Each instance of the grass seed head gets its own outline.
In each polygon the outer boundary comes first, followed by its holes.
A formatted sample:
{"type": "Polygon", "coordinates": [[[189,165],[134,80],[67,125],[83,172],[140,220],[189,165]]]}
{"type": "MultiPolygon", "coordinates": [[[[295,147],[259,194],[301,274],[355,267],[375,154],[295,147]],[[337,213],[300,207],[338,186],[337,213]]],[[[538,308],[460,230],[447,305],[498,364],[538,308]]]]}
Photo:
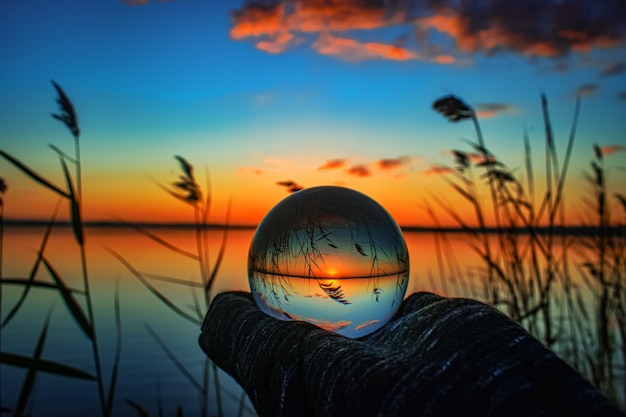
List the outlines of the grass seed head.
{"type": "Polygon", "coordinates": [[[75,138],[78,138],[80,134],[80,130],[79,126],[76,112],[72,103],[61,87],[53,80],[51,82],[57,91],[58,95],[57,102],[60,106],[61,110],[61,114],[52,114],[52,117],[64,123],[70,130],[75,138]]]}

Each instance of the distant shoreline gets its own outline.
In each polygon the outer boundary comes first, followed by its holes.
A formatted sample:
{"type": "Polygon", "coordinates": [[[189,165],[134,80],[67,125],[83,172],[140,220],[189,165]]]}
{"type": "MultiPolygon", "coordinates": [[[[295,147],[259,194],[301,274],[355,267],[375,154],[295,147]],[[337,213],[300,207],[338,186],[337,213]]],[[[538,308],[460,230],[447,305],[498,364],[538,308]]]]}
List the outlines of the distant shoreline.
{"type": "MultiPolygon", "coordinates": [[[[195,230],[196,225],[192,223],[164,223],[154,222],[128,223],[112,221],[93,221],[84,223],[86,228],[107,229],[131,229],[135,227],[146,229],[195,230]]],[[[598,235],[601,231],[599,227],[579,226],[554,227],[540,226],[533,229],[534,233],[541,235],[551,234],[556,235],[566,235],[587,236],[598,235]]],[[[481,233],[480,227],[466,229],[455,227],[442,227],[438,228],[430,226],[408,226],[399,226],[403,232],[424,233],[481,233]]],[[[49,222],[41,220],[4,220],[4,226],[20,228],[35,227],[46,227],[49,222]]],[[[227,225],[218,223],[208,223],[204,229],[222,230],[227,228],[231,230],[255,230],[258,225],[242,224],[227,225]]],[[[621,233],[626,235],[626,231],[623,226],[614,226],[607,229],[608,234],[617,235],[621,233]]],[[[499,232],[508,233],[508,229],[498,229],[490,226],[483,231],[489,234],[495,234],[499,232]]],[[[54,227],[71,227],[70,221],[57,221],[54,227]]],[[[527,228],[518,228],[513,231],[518,234],[531,234],[527,228]]]]}

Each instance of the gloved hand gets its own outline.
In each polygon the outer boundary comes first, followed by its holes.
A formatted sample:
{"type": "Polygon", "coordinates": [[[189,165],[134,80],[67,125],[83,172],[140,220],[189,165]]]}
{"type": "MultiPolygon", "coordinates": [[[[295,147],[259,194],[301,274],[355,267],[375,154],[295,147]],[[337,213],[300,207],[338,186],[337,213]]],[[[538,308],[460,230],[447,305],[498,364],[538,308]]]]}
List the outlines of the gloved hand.
{"type": "Polygon", "coordinates": [[[515,323],[494,308],[473,300],[441,297],[430,293],[415,293],[405,300],[394,318],[378,331],[358,339],[351,339],[321,329],[309,323],[277,320],[258,310],[249,293],[230,292],[217,295],[212,303],[202,326],[200,344],[205,353],[244,388],[260,417],[335,416],[580,416],[624,416],[622,412],[580,375],[515,323]]]}

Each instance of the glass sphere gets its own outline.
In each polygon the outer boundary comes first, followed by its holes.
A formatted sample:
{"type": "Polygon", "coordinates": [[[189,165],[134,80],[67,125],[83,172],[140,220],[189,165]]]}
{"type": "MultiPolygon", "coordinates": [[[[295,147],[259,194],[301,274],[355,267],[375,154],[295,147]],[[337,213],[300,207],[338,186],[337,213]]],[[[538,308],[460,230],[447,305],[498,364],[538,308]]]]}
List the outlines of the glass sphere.
{"type": "Polygon", "coordinates": [[[362,193],[346,188],[334,186],[321,186],[298,191],[278,203],[264,218],[257,228],[250,246],[248,262],[248,276],[252,295],[258,307],[267,314],[282,320],[301,320],[352,338],[363,336],[376,330],[390,320],[399,307],[405,295],[409,278],[408,250],[401,230],[386,210],[375,201],[362,193]]]}

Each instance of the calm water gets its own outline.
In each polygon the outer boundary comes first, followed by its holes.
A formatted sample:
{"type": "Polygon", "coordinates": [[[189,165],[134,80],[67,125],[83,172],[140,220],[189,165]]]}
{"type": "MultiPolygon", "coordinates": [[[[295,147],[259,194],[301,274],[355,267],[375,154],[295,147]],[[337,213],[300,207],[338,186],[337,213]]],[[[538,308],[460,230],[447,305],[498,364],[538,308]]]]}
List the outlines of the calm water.
{"type": "MultiPolygon", "coordinates": [[[[88,266],[94,301],[96,324],[101,351],[106,387],[110,377],[115,345],[114,296],[115,281],[119,279],[123,344],[114,411],[115,416],[138,416],[126,400],[130,400],[140,405],[152,415],[157,415],[157,385],[160,384],[160,395],[165,415],[175,415],[176,406],[182,406],[185,415],[200,415],[200,399],[198,392],[149,334],[147,326],[153,329],[195,379],[201,382],[205,357],[198,344],[199,327],[175,314],[143,286],[106,248],[114,249],[140,272],[199,282],[198,265],[194,261],[168,250],[134,231],[102,229],[87,229],[88,266]]],[[[2,331],[2,351],[29,356],[33,354],[47,313],[52,306],[54,310],[42,358],[63,363],[94,373],[91,347],[55,291],[33,288],[19,313],[2,331]]],[[[462,295],[480,298],[482,293],[482,279],[475,266],[481,264],[475,254],[463,243],[465,236],[461,234],[448,235],[447,255],[463,267],[461,280],[454,277],[452,264],[439,264],[434,237],[428,233],[405,233],[412,268],[406,295],[419,291],[431,291],[447,295],[462,295]],[[447,279],[437,279],[441,267],[447,279]]],[[[42,373],[38,373],[28,412],[36,416],[76,416],[99,415],[96,383],[42,373]]],[[[28,277],[42,236],[42,229],[10,228],[5,231],[3,278],[28,277]]],[[[223,263],[215,285],[215,293],[232,290],[249,290],[246,265],[248,249],[254,230],[238,230],[230,232],[223,263]]],[[[69,229],[56,229],[51,236],[45,256],[70,288],[82,288],[79,253],[69,229]]],[[[1,406],[14,408],[27,371],[4,365],[0,367],[1,406]]],[[[194,314],[194,299],[190,287],[153,279],[152,283],[164,294],[189,314],[194,314]]],[[[225,416],[237,415],[241,390],[231,378],[222,372],[219,376],[225,416]]],[[[195,244],[193,232],[184,230],[154,230],[157,235],[176,245],[194,252],[195,244]]],[[[3,319],[21,293],[21,287],[4,285],[2,297],[2,315],[3,319]]],[[[211,260],[215,259],[222,234],[216,230],[210,238],[211,260]]],[[[211,377],[210,415],[217,412],[211,377]]],[[[51,281],[43,266],[38,273],[38,280],[51,281]]],[[[245,415],[252,415],[250,403],[246,402],[245,415]]],[[[84,297],[76,295],[77,300],[84,306],[84,297]]]]}

